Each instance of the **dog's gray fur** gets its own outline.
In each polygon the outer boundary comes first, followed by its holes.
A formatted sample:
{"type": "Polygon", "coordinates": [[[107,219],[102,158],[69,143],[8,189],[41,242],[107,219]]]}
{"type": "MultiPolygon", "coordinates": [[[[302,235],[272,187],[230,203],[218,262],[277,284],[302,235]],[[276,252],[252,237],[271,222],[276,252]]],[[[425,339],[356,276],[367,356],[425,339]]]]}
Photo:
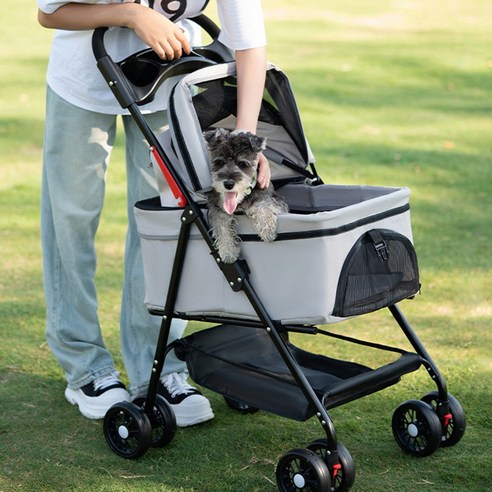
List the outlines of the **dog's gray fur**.
{"type": "Polygon", "coordinates": [[[234,211],[242,211],[251,219],[255,230],[263,241],[270,242],[277,237],[277,215],[288,210],[287,204],[275,193],[272,185],[264,189],[259,188],[256,184],[258,161],[258,154],[265,148],[266,140],[249,132],[240,132],[223,129],[216,129],[204,133],[209,152],[212,181],[212,189],[208,198],[208,216],[217,249],[222,260],[226,263],[232,263],[238,258],[240,251],[240,239],[237,232],[234,211]]]}

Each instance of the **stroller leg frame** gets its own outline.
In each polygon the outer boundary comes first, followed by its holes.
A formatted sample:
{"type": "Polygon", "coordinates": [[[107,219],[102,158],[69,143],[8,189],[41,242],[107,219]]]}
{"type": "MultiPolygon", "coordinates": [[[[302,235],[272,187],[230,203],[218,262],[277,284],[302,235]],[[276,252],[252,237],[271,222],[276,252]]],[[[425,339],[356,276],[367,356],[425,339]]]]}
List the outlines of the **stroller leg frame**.
{"type": "MultiPolygon", "coordinates": [[[[195,211],[190,205],[183,210],[181,218],[181,226],[168,291],[158,340],[149,385],[147,399],[145,405],[145,409],[146,413],[150,413],[154,405],[161,373],[163,368],[166,355],[171,349],[168,345],[170,329],[177,297],[179,290],[180,281],[187,250],[187,245],[189,240],[191,227],[197,218],[195,211]]],[[[199,219],[197,223],[202,223],[199,219]]]]}
{"type": "Polygon", "coordinates": [[[418,355],[422,357],[424,366],[437,387],[437,391],[431,392],[420,399],[430,405],[434,410],[440,422],[442,429],[442,437],[440,443],[440,447],[445,447],[452,446],[459,442],[464,434],[466,427],[466,418],[460,403],[455,397],[448,393],[446,382],[429,354],[422,344],[399,308],[395,305],[389,307],[390,311],[418,355]]]}
{"type": "Polygon", "coordinates": [[[420,355],[423,359],[422,363],[428,372],[431,378],[436,383],[438,394],[438,405],[436,410],[441,420],[449,413],[449,404],[448,399],[447,384],[439,370],[429,354],[406,318],[400,309],[397,305],[391,305],[389,309],[394,318],[418,355],[420,355]]]}
{"type": "Polygon", "coordinates": [[[275,324],[266,311],[264,307],[250,283],[247,277],[243,283],[243,289],[249,300],[256,311],[266,330],[294,378],[303,392],[306,398],[316,409],[316,415],[326,434],[327,444],[327,461],[330,469],[338,465],[337,439],[334,426],[324,406],[313,390],[309,382],[290,352],[283,338],[281,337],[275,324]]]}

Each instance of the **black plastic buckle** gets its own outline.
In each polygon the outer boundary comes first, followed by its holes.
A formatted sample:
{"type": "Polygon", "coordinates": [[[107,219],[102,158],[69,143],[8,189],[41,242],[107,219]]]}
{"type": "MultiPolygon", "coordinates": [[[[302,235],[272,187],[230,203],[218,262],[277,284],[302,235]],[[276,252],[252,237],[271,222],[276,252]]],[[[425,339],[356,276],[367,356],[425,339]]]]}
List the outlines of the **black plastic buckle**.
{"type": "Polygon", "coordinates": [[[387,261],[389,258],[389,252],[387,248],[386,243],[383,241],[382,243],[374,244],[374,247],[376,251],[379,260],[382,261],[387,261]]]}
{"type": "Polygon", "coordinates": [[[388,261],[389,257],[389,251],[387,246],[380,232],[375,230],[367,232],[371,238],[375,250],[378,258],[381,261],[388,261]]]}

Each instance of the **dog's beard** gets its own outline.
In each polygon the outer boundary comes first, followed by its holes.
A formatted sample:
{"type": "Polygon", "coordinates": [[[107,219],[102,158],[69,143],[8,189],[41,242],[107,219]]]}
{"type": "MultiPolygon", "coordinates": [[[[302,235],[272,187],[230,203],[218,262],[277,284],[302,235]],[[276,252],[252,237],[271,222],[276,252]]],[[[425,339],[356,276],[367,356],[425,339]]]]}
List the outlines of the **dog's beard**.
{"type": "Polygon", "coordinates": [[[221,172],[213,173],[213,186],[215,191],[219,196],[222,209],[228,214],[231,215],[235,212],[237,208],[247,195],[249,195],[256,183],[255,175],[256,173],[256,167],[252,167],[249,173],[238,171],[236,171],[234,180],[235,182],[233,189],[228,189],[223,185],[227,178],[231,179],[232,173],[224,174],[221,172]]]}

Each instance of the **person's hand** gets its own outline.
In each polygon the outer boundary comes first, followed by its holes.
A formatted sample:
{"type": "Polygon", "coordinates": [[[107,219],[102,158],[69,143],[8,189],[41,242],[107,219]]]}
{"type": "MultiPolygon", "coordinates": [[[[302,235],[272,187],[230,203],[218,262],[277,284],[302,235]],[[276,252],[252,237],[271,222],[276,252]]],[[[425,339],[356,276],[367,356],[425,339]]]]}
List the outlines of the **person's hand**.
{"type": "Polygon", "coordinates": [[[131,22],[128,27],[132,28],[135,32],[146,44],[152,48],[161,59],[170,60],[176,59],[181,57],[183,53],[190,54],[191,48],[183,30],[164,16],[149,8],[135,9],[135,14],[132,18],[131,22]]]}
{"type": "Polygon", "coordinates": [[[263,189],[268,187],[270,183],[271,176],[271,172],[270,167],[268,160],[261,152],[258,157],[258,177],[257,179],[259,187],[263,189]]]}

